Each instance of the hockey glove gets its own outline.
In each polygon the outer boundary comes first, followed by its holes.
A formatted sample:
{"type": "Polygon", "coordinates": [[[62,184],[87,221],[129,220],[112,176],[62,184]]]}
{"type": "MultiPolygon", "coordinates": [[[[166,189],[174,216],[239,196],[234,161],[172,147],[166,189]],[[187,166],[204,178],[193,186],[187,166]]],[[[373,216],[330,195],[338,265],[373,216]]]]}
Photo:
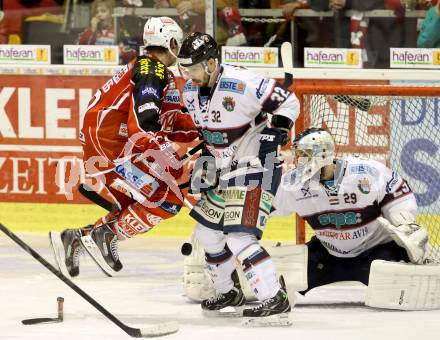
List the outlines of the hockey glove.
{"type": "Polygon", "coordinates": [[[206,192],[214,188],[218,185],[219,181],[219,177],[220,171],[216,167],[215,157],[207,150],[203,149],[201,156],[197,159],[191,172],[190,177],[190,182],[189,193],[196,194],[206,192]]]}
{"type": "Polygon", "coordinates": [[[265,127],[262,131],[260,137],[260,147],[258,156],[263,165],[267,155],[271,153],[276,157],[278,156],[278,147],[288,144],[288,135],[287,130],[282,129],[278,128],[273,128],[265,127]]]}
{"type": "Polygon", "coordinates": [[[142,158],[147,160],[154,175],[159,177],[166,182],[167,177],[166,174],[171,175],[175,179],[179,179],[183,174],[183,164],[180,157],[174,149],[171,143],[161,136],[157,136],[150,139],[142,156],[142,158]]]}
{"type": "Polygon", "coordinates": [[[426,254],[429,248],[428,239],[428,233],[424,227],[414,223],[408,224],[402,224],[398,226],[395,226],[386,219],[382,217],[378,217],[377,220],[397,244],[405,249],[411,262],[415,264],[423,264],[426,258],[426,254]]]}

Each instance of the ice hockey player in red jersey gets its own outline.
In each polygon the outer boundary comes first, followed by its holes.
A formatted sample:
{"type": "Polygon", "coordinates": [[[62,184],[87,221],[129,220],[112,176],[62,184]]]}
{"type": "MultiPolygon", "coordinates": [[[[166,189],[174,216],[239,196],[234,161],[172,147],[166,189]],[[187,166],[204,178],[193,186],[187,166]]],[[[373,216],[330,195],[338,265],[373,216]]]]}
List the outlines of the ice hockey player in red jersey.
{"type": "Polygon", "coordinates": [[[73,277],[79,275],[79,258],[84,247],[99,266],[109,275],[123,268],[117,250],[118,241],[123,240],[148,231],[162,220],[175,216],[179,211],[183,203],[183,197],[176,183],[177,179],[182,176],[182,163],[171,142],[186,142],[196,139],[198,133],[189,115],[182,110],[181,98],[173,75],[168,67],[175,63],[182,40],[182,30],[173,19],[166,17],[150,18],[145,24],[143,37],[145,46],[145,55],[133,59],[103,85],[92,98],[82,122],[80,140],[83,146],[85,170],[88,176],[97,178],[103,182],[113,197],[119,209],[98,220],[95,224],[79,229],[67,229],[60,233],[50,232],[50,239],[59,267],[73,277]]]}

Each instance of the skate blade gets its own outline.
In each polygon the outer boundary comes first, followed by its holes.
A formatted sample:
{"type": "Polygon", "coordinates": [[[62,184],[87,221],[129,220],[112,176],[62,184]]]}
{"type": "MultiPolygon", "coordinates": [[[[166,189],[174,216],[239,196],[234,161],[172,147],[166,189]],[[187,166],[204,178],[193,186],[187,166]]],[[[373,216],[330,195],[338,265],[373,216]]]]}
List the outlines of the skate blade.
{"type": "Polygon", "coordinates": [[[247,327],[287,327],[292,326],[293,322],[290,316],[290,313],[283,313],[264,317],[255,317],[245,318],[242,322],[242,326],[247,327]]]}
{"type": "Polygon", "coordinates": [[[237,318],[242,317],[243,313],[244,306],[239,306],[235,307],[229,306],[219,310],[202,310],[202,312],[205,317],[212,318],[237,318]]]}
{"type": "Polygon", "coordinates": [[[64,247],[61,238],[61,233],[57,232],[49,232],[49,239],[50,243],[58,270],[65,276],[69,278],[70,278],[70,275],[65,264],[65,260],[64,247]]]}
{"type": "Polygon", "coordinates": [[[82,236],[80,239],[83,246],[94,261],[98,266],[104,273],[106,275],[110,277],[115,276],[117,272],[112,269],[107,263],[103,257],[98,247],[90,235],[86,235],[88,236],[82,236]]]}

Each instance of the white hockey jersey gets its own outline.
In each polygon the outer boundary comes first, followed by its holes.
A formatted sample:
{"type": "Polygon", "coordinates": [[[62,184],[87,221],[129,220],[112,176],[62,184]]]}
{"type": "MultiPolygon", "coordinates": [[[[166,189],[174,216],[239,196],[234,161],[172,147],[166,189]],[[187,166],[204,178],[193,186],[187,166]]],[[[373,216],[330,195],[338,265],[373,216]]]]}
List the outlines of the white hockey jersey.
{"type": "Polygon", "coordinates": [[[390,213],[405,210],[415,215],[417,208],[416,200],[407,183],[396,173],[378,161],[366,160],[355,157],[350,157],[343,160],[337,160],[336,165],[334,182],[323,183],[317,180],[312,179],[301,185],[293,185],[295,176],[295,170],[288,171],[284,174],[274,201],[275,210],[272,215],[288,215],[295,212],[307,221],[314,231],[316,236],[331,254],[338,257],[354,257],[365,251],[377,245],[393,240],[375,219],[382,215],[389,220],[390,213]]]}
{"type": "Polygon", "coordinates": [[[259,134],[267,123],[267,116],[265,112],[284,116],[295,122],[299,114],[299,102],[295,95],[284,88],[273,79],[264,78],[242,67],[223,64],[214,84],[208,96],[201,96],[200,87],[190,80],[186,84],[183,91],[184,103],[199,130],[203,134],[204,140],[208,143],[209,149],[216,158],[218,168],[227,168],[233,160],[249,161],[258,154],[259,146],[259,134]]]}

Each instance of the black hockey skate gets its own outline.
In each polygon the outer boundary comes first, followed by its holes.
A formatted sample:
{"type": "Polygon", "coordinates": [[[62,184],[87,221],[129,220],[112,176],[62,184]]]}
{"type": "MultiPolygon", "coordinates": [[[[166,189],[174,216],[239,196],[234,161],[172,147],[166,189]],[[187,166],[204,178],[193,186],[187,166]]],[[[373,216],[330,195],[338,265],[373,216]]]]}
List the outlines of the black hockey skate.
{"type": "MultiPolygon", "coordinates": [[[[49,237],[55,259],[59,269],[64,275],[74,277],[79,276],[79,259],[82,254],[84,254],[84,249],[81,244],[80,239],[82,235],[81,229],[67,229],[60,233],[56,232],[49,232],[49,237]]],[[[91,225],[82,229],[91,228],[91,225]]]]}
{"type": "Polygon", "coordinates": [[[211,316],[238,317],[242,315],[242,308],[236,308],[245,305],[245,299],[244,294],[241,288],[238,276],[237,271],[233,270],[235,271],[230,275],[234,283],[234,287],[226,293],[220,293],[208,299],[202,301],[201,306],[206,316],[211,316]]]}
{"type": "Polygon", "coordinates": [[[281,287],[277,294],[273,297],[265,300],[256,307],[243,310],[243,317],[249,318],[243,322],[245,326],[288,326],[292,325],[292,321],[290,319],[288,314],[291,310],[291,306],[287,294],[284,278],[280,275],[280,281],[281,287]]]}
{"type": "Polygon", "coordinates": [[[112,276],[117,272],[121,270],[123,266],[119,259],[118,250],[118,239],[116,235],[109,224],[104,224],[92,230],[89,235],[81,237],[81,243],[96,263],[103,271],[108,276],[112,276]]]}

